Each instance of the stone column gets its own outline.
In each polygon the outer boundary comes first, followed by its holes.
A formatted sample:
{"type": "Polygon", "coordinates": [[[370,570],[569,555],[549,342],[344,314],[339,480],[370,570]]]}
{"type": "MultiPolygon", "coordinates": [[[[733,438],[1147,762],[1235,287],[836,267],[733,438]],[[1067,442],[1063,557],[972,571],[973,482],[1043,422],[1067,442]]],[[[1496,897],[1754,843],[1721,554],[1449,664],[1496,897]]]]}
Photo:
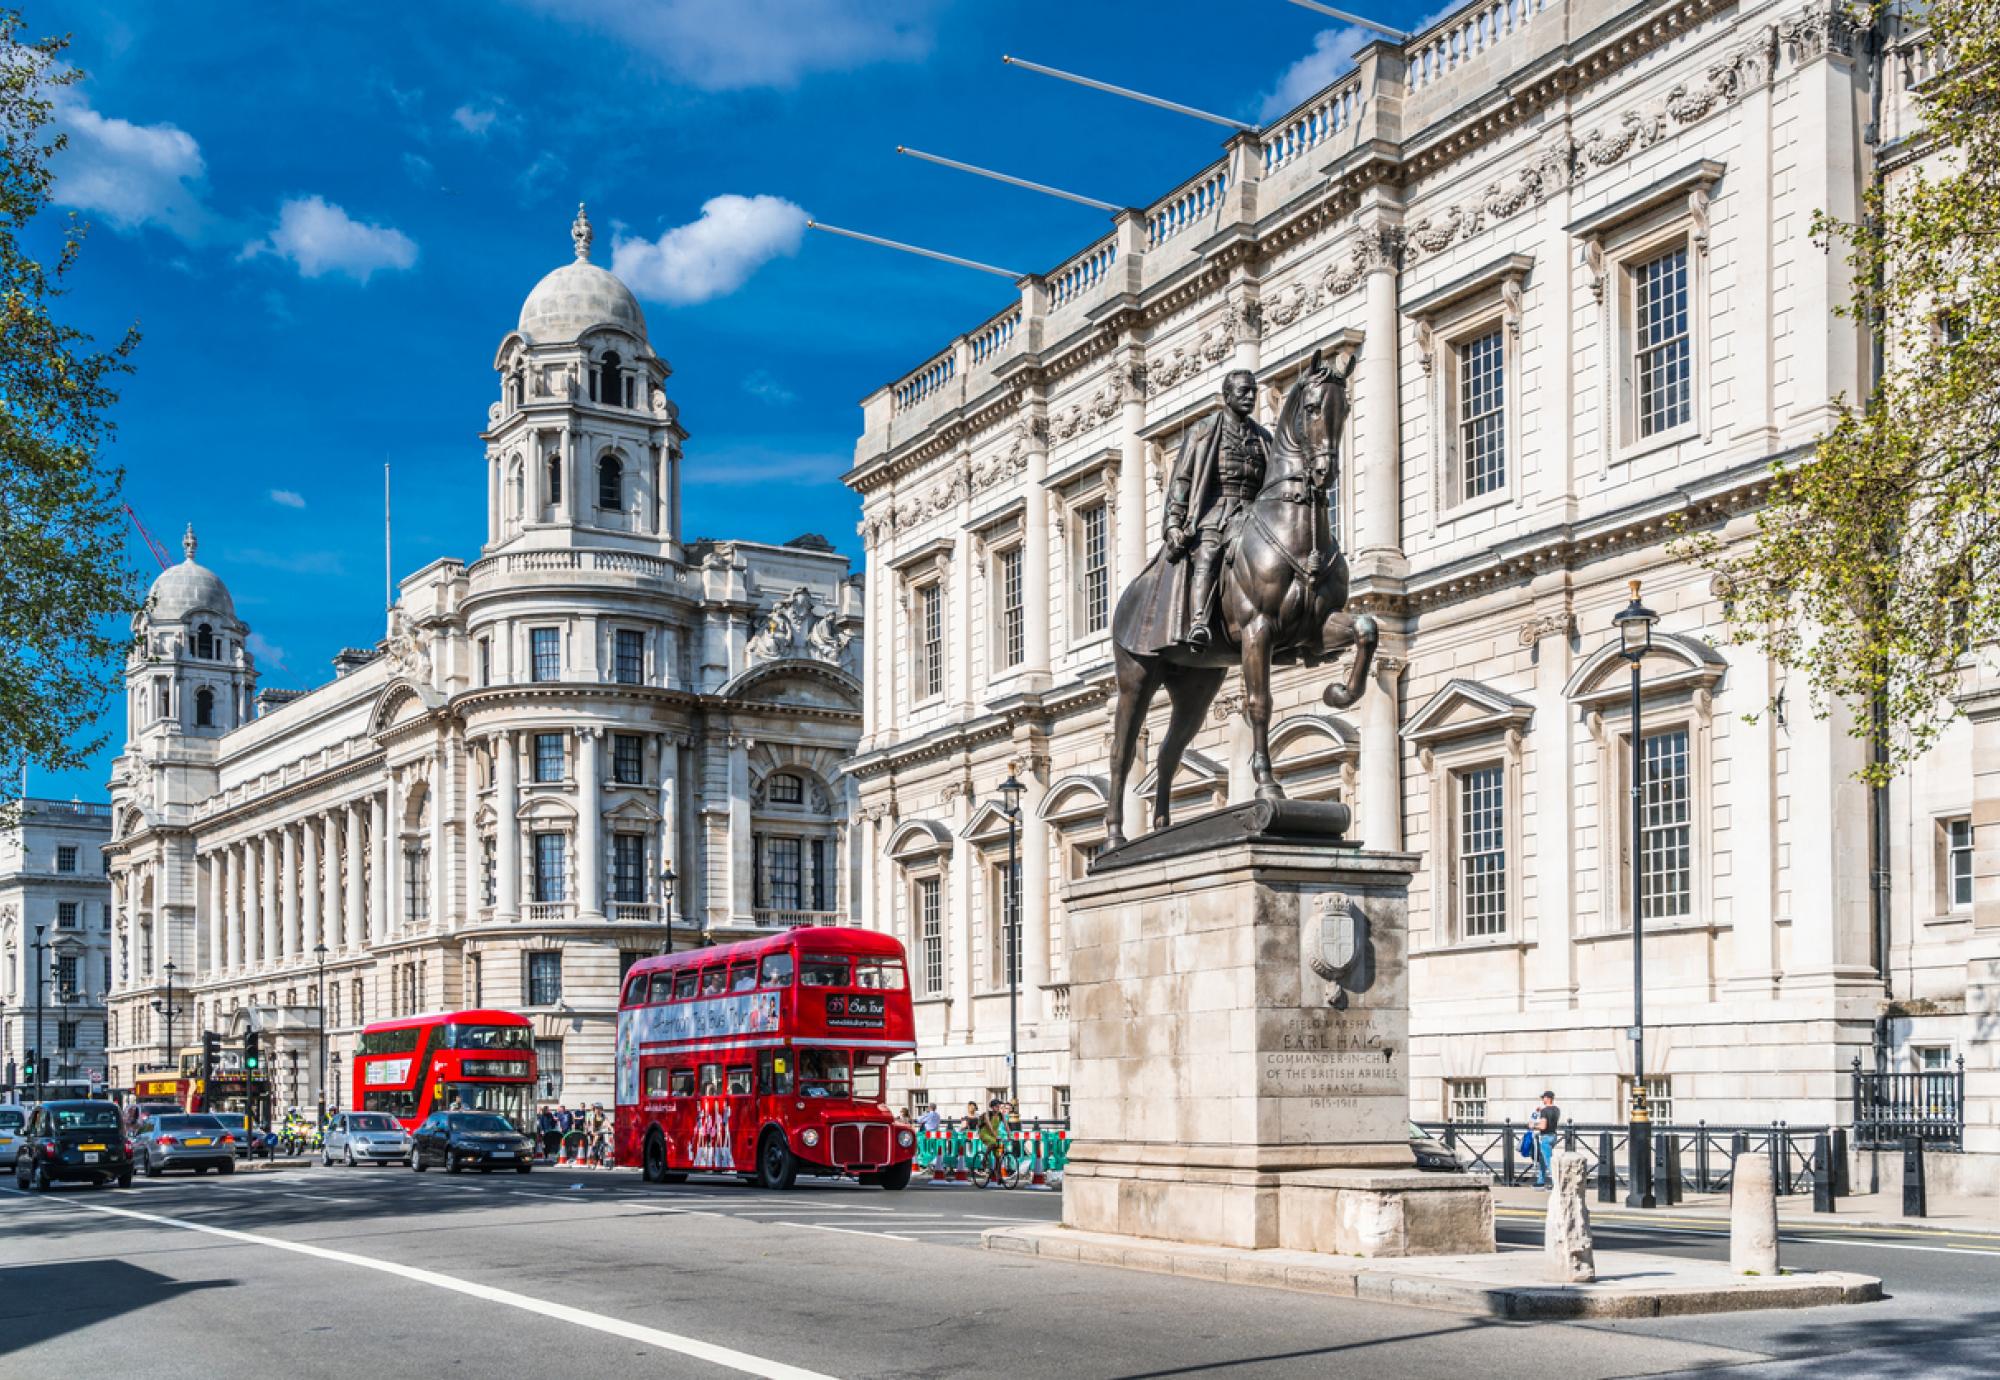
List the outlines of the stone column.
{"type": "Polygon", "coordinates": [[[659,858],[662,866],[672,864],[676,874],[676,883],[670,887],[664,887],[660,898],[662,923],[670,923],[676,908],[676,894],[684,864],[679,845],[679,768],[678,745],[671,735],[659,735],[659,805],[661,820],[659,858]]]}
{"type": "Polygon", "coordinates": [[[1732,791],[1729,826],[1732,943],[1726,983],[1731,990],[1761,997],[1772,997],[1776,978],[1775,883],[1775,724],[1770,710],[1771,680],[1769,661],[1757,646],[1746,644],[1732,648],[1729,687],[1730,780],[1732,791]]]}
{"type": "Polygon", "coordinates": [[[1052,566],[1048,488],[1048,438],[1044,402],[1038,390],[1022,401],[1023,417],[1017,428],[1026,453],[1023,530],[1024,674],[1036,687],[1046,683],[1050,670],[1050,637],[1051,603],[1049,593],[1052,566]]]}
{"type": "Polygon", "coordinates": [[[602,887],[602,793],[600,785],[600,748],[603,731],[601,727],[593,725],[579,729],[577,739],[577,897],[579,919],[603,920],[602,887]]]}
{"type": "Polygon", "coordinates": [[[2000,1026],[1989,1014],[2000,1010],[2000,683],[1988,677],[1975,691],[1959,698],[1959,707],[1971,723],[1971,817],[1974,834],[1972,930],[1965,944],[1965,1006],[1967,1039],[1965,1054],[1965,1151],[1975,1154],[2000,1155],[2000,1026]]]}
{"type": "Polygon", "coordinates": [[[263,887],[264,864],[261,839],[254,836],[243,840],[244,865],[243,884],[243,958],[246,969],[261,961],[263,953],[263,916],[264,912],[263,887]]]}
{"type": "Polygon", "coordinates": [[[262,925],[259,955],[260,962],[267,965],[277,961],[280,951],[279,851],[275,837],[267,832],[260,838],[260,900],[262,925]]]}
{"type": "MultiPolygon", "coordinates": [[[[1793,217],[1819,211],[1844,224],[1859,221],[1861,182],[1851,158],[1831,152],[1859,148],[1857,85],[1853,66],[1860,44],[1829,41],[1845,29],[1850,40],[1854,37],[1844,9],[1837,9],[1823,30],[1805,35],[1790,50],[1787,117],[1816,132],[1810,148],[1820,156],[1801,157],[1786,179],[1793,217]]],[[[1845,255],[1808,252],[1797,256],[1785,279],[1784,297],[1792,319],[1803,327],[1788,333],[1786,347],[1791,356],[1787,370],[1796,402],[1785,429],[1800,438],[1823,431],[1837,418],[1838,399],[1859,397],[1864,391],[1861,325],[1835,315],[1852,302],[1851,268],[1845,255]]],[[[1752,324],[1765,320],[1754,303],[1742,308],[1752,324]]]]}
{"type": "Polygon", "coordinates": [[[430,923],[433,929],[446,930],[452,910],[450,822],[454,815],[453,802],[457,754],[448,736],[437,752],[431,793],[430,864],[430,923]]]}
{"type": "Polygon", "coordinates": [[[351,801],[342,808],[342,833],[345,859],[344,868],[344,898],[341,908],[340,947],[351,952],[360,950],[363,945],[364,923],[366,911],[364,841],[360,803],[351,801]]]}
{"type": "Polygon", "coordinates": [[[1402,845],[1402,800],[1400,720],[1400,682],[1406,663],[1402,656],[1376,655],[1372,678],[1356,707],[1360,734],[1358,808],[1353,828],[1370,850],[1397,851],[1402,845]]]}
{"type": "Polygon", "coordinates": [[[387,939],[388,896],[387,891],[389,876],[388,857],[390,850],[385,793],[377,792],[368,797],[369,822],[369,837],[373,855],[373,874],[368,896],[366,933],[368,944],[380,944],[387,939]]]}
{"type": "Polygon", "coordinates": [[[403,933],[408,923],[404,899],[404,871],[407,864],[403,856],[403,825],[408,804],[408,794],[401,769],[392,769],[388,772],[383,828],[377,838],[378,876],[382,878],[382,905],[376,920],[378,939],[403,933]]]}
{"type": "Polygon", "coordinates": [[[301,877],[303,934],[300,941],[300,953],[309,957],[321,943],[321,915],[322,893],[321,866],[321,838],[322,816],[310,815],[300,822],[303,848],[301,877]]]}
{"type": "Polygon", "coordinates": [[[1021,874],[1020,895],[1020,1016],[1024,1022],[1041,1020],[1046,1010],[1046,991],[1050,968],[1050,828],[1038,814],[1047,790],[1047,768],[1030,764],[1023,770],[1027,789],[1023,794],[1018,824],[1021,874]]]}
{"type": "MultiPolygon", "coordinates": [[[[1114,498],[1116,563],[1111,599],[1138,575],[1145,562],[1149,542],[1143,429],[1147,418],[1144,355],[1129,339],[1112,360],[1113,382],[1121,400],[1119,445],[1120,458],[1114,498]]],[[[1073,576],[1070,581],[1072,596],[1077,582],[1073,576]]]]}
{"type": "Polygon", "coordinates": [[[302,886],[299,864],[299,846],[297,836],[292,826],[282,828],[279,844],[281,857],[280,890],[281,896],[280,919],[280,951],[283,959],[289,962],[297,958],[300,951],[299,921],[302,886]]]}
{"type": "Polygon", "coordinates": [[[747,738],[732,734],[728,740],[728,841],[731,919],[739,923],[753,923],[755,916],[755,873],[754,846],[749,807],[750,787],[747,754],[752,742],[747,738]]]}
{"type": "MultiPolygon", "coordinates": [[[[1771,40],[1767,32],[1734,51],[1744,88],[1736,116],[1741,136],[1735,143],[1730,176],[1741,174],[1731,193],[1731,219],[1737,223],[1730,251],[1734,280],[1727,295],[1733,322],[1728,335],[1735,376],[1731,392],[1735,429],[1732,440],[1761,451],[1777,444],[1772,405],[1776,390],[1774,369],[1773,234],[1771,40]]],[[[1826,144],[1823,148],[1853,146],[1826,144]]]]}
{"type": "Polygon", "coordinates": [[[1406,564],[1400,546],[1400,472],[1401,456],[1398,395],[1398,281],[1391,227],[1378,216],[1363,216],[1360,231],[1367,270],[1364,312],[1364,338],[1354,377],[1356,461],[1348,470],[1357,482],[1351,504],[1356,537],[1357,575],[1403,576],[1406,564]]]}
{"type": "MultiPolygon", "coordinates": [[[[1529,951],[1528,1000],[1533,1005],[1567,1009],[1576,994],[1573,939],[1575,934],[1574,855],[1576,836],[1572,734],[1576,720],[1563,694],[1572,668],[1568,575],[1549,576],[1531,615],[1520,630],[1520,641],[1534,648],[1534,798],[1537,803],[1536,848],[1533,864],[1537,881],[1532,937],[1525,934],[1527,916],[1509,917],[1514,934],[1532,938],[1535,947],[1529,951]]],[[[1448,801],[1432,804],[1432,857],[1443,852],[1438,840],[1449,826],[1448,801]]],[[[1509,809],[1519,813],[1523,804],[1518,797],[1508,800],[1509,809]]]]}
{"type": "Polygon", "coordinates": [[[495,805],[496,891],[495,919],[505,921],[518,920],[520,911],[520,873],[521,853],[519,824],[518,755],[515,734],[503,731],[492,739],[495,762],[496,801],[495,805]]]}
{"type": "MultiPolygon", "coordinates": [[[[226,968],[232,972],[240,970],[244,962],[243,855],[239,845],[229,843],[223,850],[226,867],[225,893],[226,905],[224,924],[226,951],[226,968]]],[[[135,979],[138,971],[135,965],[132,971],[135,979]]]]}
{"type": "Polygon", "coordinates": [[[212,976],[222,972],[225,966],[226,940],[226,893],[225,877],[226,851],[212,850],[206,856],[208,875],[208,949],[204,970],[205,975],[212,976]]]}
{"type": "MultiPolygon", "coordinates": [[[[971,499],[969,482],[962,482],[947,587],[949,612],[946,630],[946,687],[948,700],[959,718],[971,716],[974,690],[972,635],[975,616],[973,590],[977,567],[970,530],[971,499]]],[[[954,457],[952,464],[963,467],[967,459],[962,454],[954,457]]],[[[993,591],[987,590],[988,599],[979,601],[983,608],[991,599],[993,591]]]]}

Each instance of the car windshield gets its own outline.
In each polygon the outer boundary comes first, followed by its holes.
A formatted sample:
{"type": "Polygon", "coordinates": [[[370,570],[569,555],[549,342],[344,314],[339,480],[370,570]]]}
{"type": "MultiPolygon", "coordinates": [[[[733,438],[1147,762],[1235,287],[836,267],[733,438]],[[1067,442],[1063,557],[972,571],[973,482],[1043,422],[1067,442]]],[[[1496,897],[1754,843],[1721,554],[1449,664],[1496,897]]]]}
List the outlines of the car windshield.
{"type": "Polygon", "coordinates": [[[397,1129],[395,1122],[384,1114],[358,1114],[348,1117],[347,1130],[355,1132],[389,1132],[397,1129]]]}
{"type": "Polygon", "coordinates": [[[501,1116],[474,1113],[464,1114],[454,1114],[448,1118],[451,1130],[479,1133],[512,1133],[515,1128],[501,1116]]]}
{"type": "Polygon", "coordinates": [[[117,1130],[120,1125],[116,1108],[107,1105],[72,1107],[57,1106],[51,1109],[56,1126],[59,1130],[84,1129],[102,1129],[117,1130]]]}
{"type": "Polygon", "coordinates": [[[441,1085],[441,1096],[452,1113],[491,1113],[503,1118],[515,1129],[525,1131],[530,1124],[529,1097],[532,1087],[526,1083],[494,1083],[452,1082],[441,1085]]]}
{"type": "Polygon", "coordinates": [[[847,1098],[850,1092],[850,1067],[847,1052],[842,1050],[803,1048],[798,1051],[798,1085],[803,1096],[814,1098],[847,1098]]]}
{"type": "Polygon", "coordinates": [[[7,1131],[18,1130],[24,1125],[25,1115],[21,1110],[13,1108],[0,1109],[0,1131],[7,1131]]]}
{"type": "Polygon", "coordinates": [[[220,1120],[212,1115],[179,1115],[157,1117],[154,1123],[155,1130],[164,1131],[213,1131],[220,1132],[226,1129],[220,1120]]]}
{"type": "Polygon", "coordinates": [[[213,1113],[213,1118],[229,1129],[240,1130],[247,1128],[247,1114],[213,1113]]]}

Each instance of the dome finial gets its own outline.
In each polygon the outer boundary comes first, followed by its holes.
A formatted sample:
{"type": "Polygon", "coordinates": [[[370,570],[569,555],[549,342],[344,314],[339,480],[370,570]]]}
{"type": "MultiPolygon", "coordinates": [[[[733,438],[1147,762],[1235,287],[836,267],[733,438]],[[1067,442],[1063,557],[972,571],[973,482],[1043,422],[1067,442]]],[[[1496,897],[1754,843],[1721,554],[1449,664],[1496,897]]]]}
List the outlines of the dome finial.
{"type": "Polygon", "coordinates": [[[576,258],[580,263],[589,261],[593,239],[593,232],[584,205],[580,200],[576,217],[571,228],[571,234],[575,249],[576,258]]]}
{"type": "Polygon", "coordinates": [[[191,521],[187,526],[182,543],[186,560],[193,561],[197,547],[197,538],[191,521]]]}

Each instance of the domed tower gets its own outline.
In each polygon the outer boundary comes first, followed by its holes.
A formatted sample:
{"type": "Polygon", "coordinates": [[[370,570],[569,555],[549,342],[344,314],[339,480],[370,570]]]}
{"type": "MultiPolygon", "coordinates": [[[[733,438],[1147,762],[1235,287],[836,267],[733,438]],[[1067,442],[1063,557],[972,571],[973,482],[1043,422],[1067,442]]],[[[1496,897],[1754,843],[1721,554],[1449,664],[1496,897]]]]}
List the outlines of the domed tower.
{"type": "Polygon", "coordinates": [[[494,363],[501,380],[501,400],[490,408],[486,440],[489,471],[489,526],[485,553],[588,546],[680,557],[679,464],[684,435],[663,389],[671,369],[653,351],[640,305],[622,280],[591,262],[593,231],[581,203],[571,231],[575,259],[543,277],[523,302],[517,327],[501,343],[494,363]]]}
{"type": "Polygon", "coordinates": [[[136,643],[126,666],[128,745],[163,734],[215,739],[250,719],[256,684],[255,660],[246,646],[249,629],[237,617],[232,598],[219,576],[195,560],[196,537],[191,523],[183,537],[184,561],[167,569],[155,580],[146,603],[133,620],[136,643]]]}

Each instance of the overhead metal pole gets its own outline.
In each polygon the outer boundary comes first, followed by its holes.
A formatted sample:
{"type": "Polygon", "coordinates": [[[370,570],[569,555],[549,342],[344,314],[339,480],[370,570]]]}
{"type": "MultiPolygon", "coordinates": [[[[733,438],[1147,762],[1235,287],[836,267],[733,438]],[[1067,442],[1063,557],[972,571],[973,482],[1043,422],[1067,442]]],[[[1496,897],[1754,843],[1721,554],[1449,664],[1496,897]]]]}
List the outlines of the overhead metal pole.
{"type": "Polygon", "coordinates": [[[899,144],[895,152],[928,162],[1109,212],[1115,212],[1123,208],[1116,204],[1070,192],[1057,188],[918,150],[899,144]]]}
{"type": "Polygon", "coordinates": [[[1364,28],[1378,32],[1398,41],[1406,41],[1412,36],[1407,32],[1398,30],[1363,17],[1340,10],[1314,0],[1288,0],[1295,5],[1364,28]]]}
{"type": "Polygon", "coordinates": [[[1028,275],[1014,271],[889,239],[810,220],[806,223],[808,228],[983,272],[1016,281],[1028,275]]]}
{"type": "Polygon", "coordinates": [[[1174,112],[1240,131],[1255,132],[1258,126],[1208,112],[1186,105],[1003,54],[1003,63],[1174,112]]]}

